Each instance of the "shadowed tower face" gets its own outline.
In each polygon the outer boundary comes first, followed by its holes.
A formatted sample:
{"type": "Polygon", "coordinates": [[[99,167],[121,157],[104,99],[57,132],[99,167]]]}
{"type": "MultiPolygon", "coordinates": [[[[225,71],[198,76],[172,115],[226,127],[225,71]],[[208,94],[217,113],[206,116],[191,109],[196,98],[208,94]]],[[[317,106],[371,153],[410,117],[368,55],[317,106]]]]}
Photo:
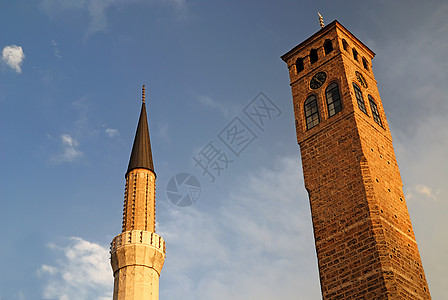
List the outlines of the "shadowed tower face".
{"type": "Polygon", "coordinates": [[[155,300],[159,299],[159,276],[165,260],[165,241],[155,233],[155,181],[156,177],[153,164],[145,104],[145,87],[143,87],[142,107],[130,159],[128,168],[125,176],[126,180],[124,205],[123,212],[122,233],[115,237],[111,244],[111,263],[114,275],[114,286],[113,299],[131,300],[136,299],[155,300]]]}
{"type": "Polygon", "coordinates": [[[281,57],[288,65],[293,100],[297,138],[300,147],[305,186],[309,194],[322,294],[324,299],[431,299],[403,193],[401,179],[393,148],[391,135],[373,73],[371,62],[375,54],[338,22],[334,21],[281,57]]]}

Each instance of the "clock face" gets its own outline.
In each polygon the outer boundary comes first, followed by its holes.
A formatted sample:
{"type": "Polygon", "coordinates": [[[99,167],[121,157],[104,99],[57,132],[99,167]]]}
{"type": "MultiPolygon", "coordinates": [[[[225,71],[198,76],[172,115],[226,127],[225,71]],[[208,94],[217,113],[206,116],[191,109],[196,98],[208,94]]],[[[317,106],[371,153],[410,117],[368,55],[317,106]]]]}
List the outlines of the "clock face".
{"type": "Polygon", "coordinates": [[[361,85],[365,88],[369,87],[368,86],[366,81],[362,75],[362,74],[357,71],[355,73],[357,78],[361,85]]]}
{"type": "Polygon", "coordinates": [[[319,72],[313,76],[310,82],[310,88],[312,89],[316,89],[322,86],[325,81],[327,76],[325,72],[319,72]]]}

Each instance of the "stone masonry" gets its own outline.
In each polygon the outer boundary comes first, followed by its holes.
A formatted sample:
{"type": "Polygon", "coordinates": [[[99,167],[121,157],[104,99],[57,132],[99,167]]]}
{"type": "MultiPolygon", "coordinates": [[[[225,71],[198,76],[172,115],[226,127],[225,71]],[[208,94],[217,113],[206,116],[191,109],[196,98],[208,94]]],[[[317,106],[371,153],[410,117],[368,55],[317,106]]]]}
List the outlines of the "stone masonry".
{"type": "Polygon", "coordinates": [[[392,143],[391,135],[373,73],[371,62],[375,54],[337,21],[333,21],[281,57],[288,65],[293,100],[297,137],[300,148],[305,185],[308,192],[311,209],[322,294],[324,299],[431,299],[402,189],[402,183],[392,143]],[[332,83],[337,83],[342,104],[342,110],[329,118],[325,89],[332,83]],[[316,96],[320,120],[318,125],[307,129],[303,103],[311,95],[316,96]],[[310,88],[310,81],[317,72],[326,72],[326,81],[317,89],[310,88]],[[352,83],[357,83],[361,90],[367,113],[360,110],[352,83]],[[374,121],[372,108],[367,95],[375,101],[382,125],[374,121]],[[312,49],[317,50],[317,61],[311,62],[310,55],[312,49]],[[303,66],[295,66],[298,58],[303,60],[303,66]],[[359,81],[359,73],[365,79],[365,86],[359,81]],[[331,47],[325,51],[323,43],[330,43],[331,47]]]}
{"type": "Polygon", "coordinates": [[[163,239],[155,233],[155,185],[156,175],[154,171],[146,112],[145,101],[145,91],[143,86],[143,102],[128,169],[125,176],[126,182],[123,212],[122,233],[116,236],[111,243],[111,264],[114,276],[114,285],[113,300],[159,300],[159,279],[166,255],[165,243],[163,239]]]}

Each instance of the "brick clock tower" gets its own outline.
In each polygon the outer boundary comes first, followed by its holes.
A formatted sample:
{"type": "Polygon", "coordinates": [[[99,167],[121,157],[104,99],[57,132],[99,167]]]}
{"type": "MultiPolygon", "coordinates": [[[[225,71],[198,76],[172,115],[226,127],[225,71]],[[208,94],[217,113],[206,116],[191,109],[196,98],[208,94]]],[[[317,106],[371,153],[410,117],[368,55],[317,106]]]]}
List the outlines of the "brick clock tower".
{"type": "Polygon", "coordinates": [[[393,148],[391,135],[372,69],[371,61],[375,54],[337,21],[333,21],[310,37],[282,56],[288,67],[293,100],[297,138],[301,153],[305,185],[308,192],[312,216],[322,295],[324,299],[431,299],[402,189],[402,182],[393,148]]]}

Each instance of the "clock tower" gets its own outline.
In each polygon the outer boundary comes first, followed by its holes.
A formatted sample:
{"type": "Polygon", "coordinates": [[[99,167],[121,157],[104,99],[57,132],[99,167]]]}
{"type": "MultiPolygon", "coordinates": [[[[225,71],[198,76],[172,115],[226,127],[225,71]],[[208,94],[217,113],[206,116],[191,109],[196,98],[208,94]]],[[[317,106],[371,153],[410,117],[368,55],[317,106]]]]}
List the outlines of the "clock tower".
{"type": "Polygon", "coordinates": [[[402,182],[393,148],[391,135],[372,69],[373,52],[337,21],[333,21],[310,37],[282,56],[288,67],[293,100],[297,138],[301,154],[305,186],[309,196],[323,299],[431,299],[402,188],[402,182]]]}

